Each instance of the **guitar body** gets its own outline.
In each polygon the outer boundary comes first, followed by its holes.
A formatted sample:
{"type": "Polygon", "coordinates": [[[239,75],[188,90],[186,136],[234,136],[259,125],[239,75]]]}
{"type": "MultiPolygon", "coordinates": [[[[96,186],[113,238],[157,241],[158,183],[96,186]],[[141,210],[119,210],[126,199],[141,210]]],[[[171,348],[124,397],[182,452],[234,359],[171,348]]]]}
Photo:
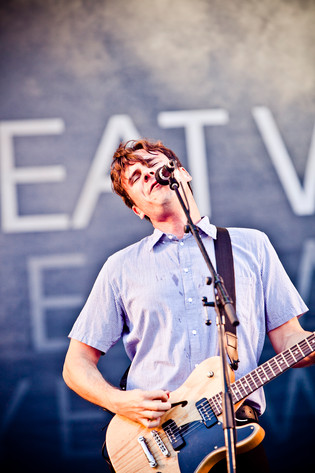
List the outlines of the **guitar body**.
{"type": "MultiPolygon", "coordinates": [[[[160,426],[155,429],[147,429],[140,424],[118,415],[114,416],[108,427],[106,437],[106,443],[109,456],[116,473],[146,473],[154,471],[158,473],[207,473],[221,459],[225,457],[225,449],[224,432],[222,426],[222,416],[212,416],[204,418],[195,404],[204,398],[209,399],[220,391],[221,381],[221,362],[219,357],[214,357],[206,360],[195,369],[180,388],[171,393],[170,400],[172,404],[181,403],[168,411],[163,417],[160,426]],[[173,431],[179,439],[176,445],[170,441],[170,435],[166,433],[168,423],[172,426],[173,431]],[[149,460],[154,459],[156,465],[150,466],[149,460]]],[[[264,439],[264,430],[256,423],[236,428],[237,436],[236,448],[238,453],[247,451],[258,445],[264,439]]],[[[235,410],[244,402],[242,401],[234,405],[235,410]]],[[[231,370],[231,378],[235,375],[231,370]]]]}

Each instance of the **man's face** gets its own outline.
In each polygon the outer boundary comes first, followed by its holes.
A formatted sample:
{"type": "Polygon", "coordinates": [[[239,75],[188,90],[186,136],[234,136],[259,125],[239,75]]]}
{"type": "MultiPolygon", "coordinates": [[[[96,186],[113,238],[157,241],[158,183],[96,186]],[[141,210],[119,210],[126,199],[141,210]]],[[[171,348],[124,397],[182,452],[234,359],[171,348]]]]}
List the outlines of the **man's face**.
{"type": "MultiPolygon", "coordinates": [[[[146,215],[153,221],[169,210],[177,198],[174,191],[171,190],[169,186],[162,186],[156,182],[155,175],[156,170],[162,166],[168,164],[169,160],[165,155],[159,152],[154,153],[150,153],[144,150],[137,150],[134,155],[138,155],[143,159],[148,160],[148,164],[137,162],[128,166],[125,170],[122,176],[122,185],[134,203],[133,210],[141,219],[146,215]]],[[[192,179],[184,168],[175,169],[175,177],[179,180],[188,182],[192,179]]]]}

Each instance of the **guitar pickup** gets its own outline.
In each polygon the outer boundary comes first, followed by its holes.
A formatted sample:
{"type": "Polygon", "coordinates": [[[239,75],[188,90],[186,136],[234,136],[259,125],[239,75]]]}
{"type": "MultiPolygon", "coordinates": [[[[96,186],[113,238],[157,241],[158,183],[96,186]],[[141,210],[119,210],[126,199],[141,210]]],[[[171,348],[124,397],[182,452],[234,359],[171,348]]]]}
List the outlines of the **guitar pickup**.
{"type": "Polygon", "coordinates": [[[195,404],[198,411],[201,417],[203,422],[207,428],[209,428],[218,422],[218,420],[213,411],[207,399],[203,398],[200,400],[195,404]]]}
{"type": "Polygon", "coordinates": [[[174,450],[178,451],[186,445],[186,443],[180,432],[180,430],[175,422],[171,419],[170,419],[161,425],[166,434],[174,450]]]}

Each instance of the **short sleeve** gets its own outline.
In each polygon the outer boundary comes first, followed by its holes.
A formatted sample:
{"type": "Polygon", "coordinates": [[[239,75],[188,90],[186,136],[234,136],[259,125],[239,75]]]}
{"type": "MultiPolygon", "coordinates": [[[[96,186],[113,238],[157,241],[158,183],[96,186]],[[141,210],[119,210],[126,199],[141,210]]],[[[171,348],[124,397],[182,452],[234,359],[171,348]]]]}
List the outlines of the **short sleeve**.
{"type": "Polygon", "coordinates": [[[121,338],[124,326],[124,310],[118,295],[115,291],[111,280],[108,260],[102,268],[96,279],[89,296],[83,308],[74,324],[68,338],[73,338],[97,349],[105,353],[121,338]]]}
{"type": "Polygon", "coordinates": [[[274,329],[290,320],[292,318],[305,313],[308,309],[286,272],[275,250],[269,240],[266,234],[262,233],[261,252],[261,275],[264,292],[266,326],[267,332],[274,329]]]}

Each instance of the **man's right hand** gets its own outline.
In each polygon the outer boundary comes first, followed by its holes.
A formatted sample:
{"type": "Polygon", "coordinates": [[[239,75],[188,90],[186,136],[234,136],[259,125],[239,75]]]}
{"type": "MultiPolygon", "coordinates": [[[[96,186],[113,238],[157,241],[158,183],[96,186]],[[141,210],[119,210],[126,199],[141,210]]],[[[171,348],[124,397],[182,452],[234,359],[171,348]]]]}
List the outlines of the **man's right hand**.
{"type": "Polygon", "coordinates": [[[157,427],[160,423],[161,418],[171,407],[169,400],[170,392],[163,390],[147,391],[138,389],[123,391],[113,386],[106,381],[98,369],[97,365],[101,355],[100,351],[79,341],[72,339],[69,346],[64,365],[63,374],[64,379],[67,385],[78,394],[85,399],[106,409],[140,423],[146,427],[151,428],[157,427]]]}
{"type": "Polygon", "coordinates": [[[160,426],[161,417],[171,408],[171,404],[169,401],[169,391],[160,390],[150,391],[146,391],[138,389],[133,389],[135,390],[125,391],[115,390],[115,395],[110,397],[114,396],[114,401],[112,403],[112,409],[108,408],[116,413],[139,423],[148,428],[154,428],[160,426]]]}

